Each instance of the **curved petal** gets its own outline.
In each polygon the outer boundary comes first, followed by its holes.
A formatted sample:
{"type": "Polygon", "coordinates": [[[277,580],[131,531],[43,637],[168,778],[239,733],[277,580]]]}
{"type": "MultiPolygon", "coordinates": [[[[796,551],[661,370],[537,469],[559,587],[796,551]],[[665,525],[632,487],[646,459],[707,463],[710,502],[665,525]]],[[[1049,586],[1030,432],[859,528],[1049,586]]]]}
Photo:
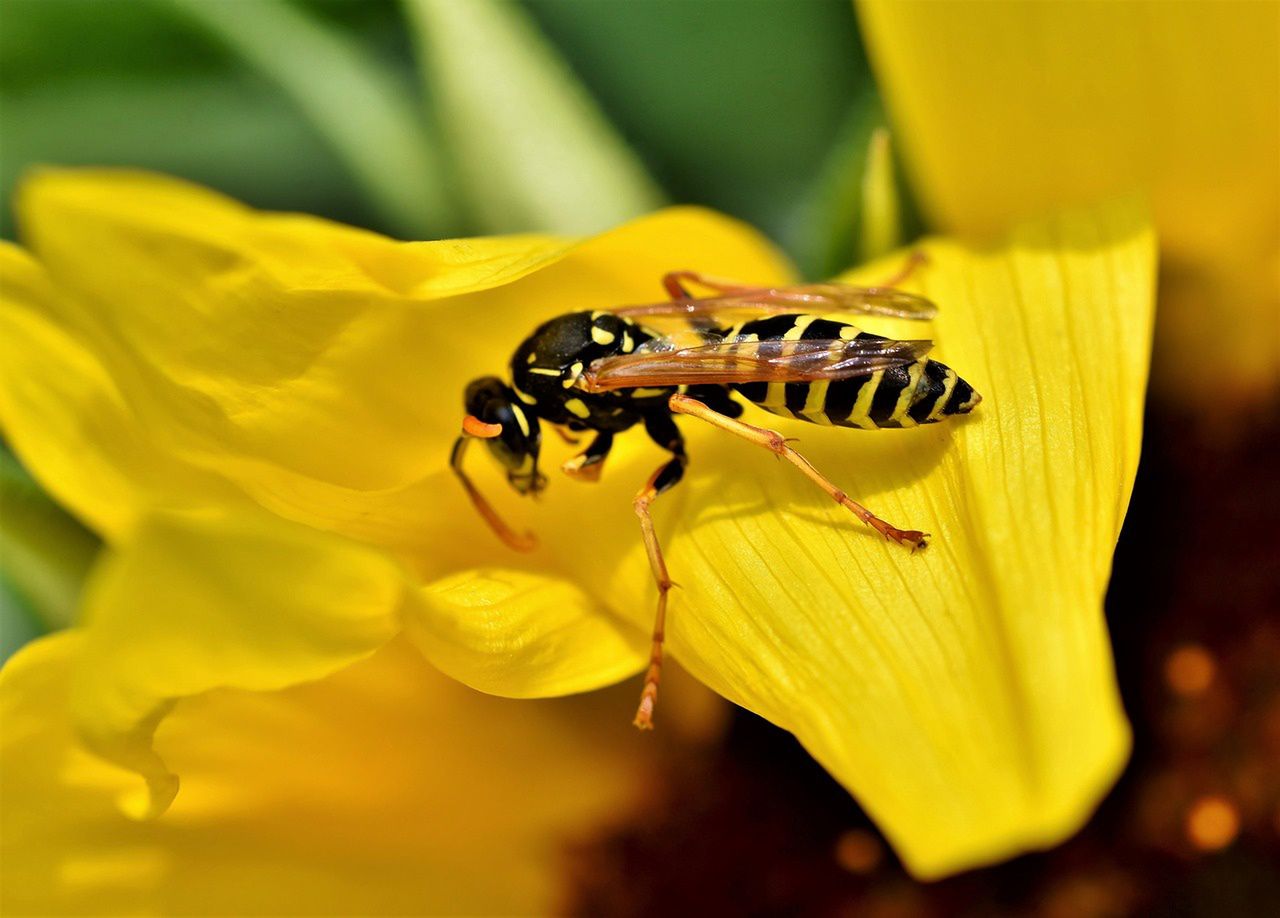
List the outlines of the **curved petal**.
{"type": "Polygon", "coordinates": [[[1164,258],[1155,379],[1179,405],[1203,398],[1206,416],[1219,415],[1232,396],[1275,397],[1280,371],[1280,168],[1280,13],[1274,3],[930,4],[861,0],[857,3],[869,51],[923,203],[937,225],[946,230],[995,232],[1018,220],[1122,193],[1139,192],[1149,196],[1164,258]]]}
{"type": "MultiPolygon", "coordinates": [[[[933,877],[1059,841],[1084,821],[1128,756],[1129,734],[1118,697],[1101,606],[1112,555],[1136,471],[1152,317],[1153,235],[1133,207],[1120,206],[1026,226],[997,249],[978,249],[943,240],[925,243],[931,262],[917,281],[941,309],[932,331],[941,358],[972,382],[985,399],[972,416],[913,430],[870,432],[803,425],[751,411],[750,419],[793,435],[815,465],[893,524],[927,530],[935,536],[926,552],[913,554],[880,539],[771,455],[719,432],[686,425],[691,463],[685,482],[654,507],[672,577],[683,586],[672,594],[667,633],[672,655],[712,688],[791,731],[873,814],[914,874],[933,877]]],[[[655,595],[634,523],[622,509],[607,523],[550,502],[544,533],[550,551],[581,558],[584,543],[592,549],[578,576],[618,612],[647,627],[655,595]]],[[[858,275],[863,282],[893,270],[888,260],[858,275]]],[[[622,501],[637,481],[616,484],[622,501]]]]}
{"type": "Polygon", "coordinates": [[[561,848],[614,817],[637,797],[647,772],[646,745],[626,725],[609,719],[619,699],[583,698],[545,702],[511,702],[475,693],[434,672],[400,642],[315,683],[267,693],[224,690],[178,704],[157,735],[157,746],[184,776],[184,791],[163,818],[139,823],[121,816],[113,801],[137,779],[86,753],[76,745],[66,709],[67,683],[84,637],[75,630],[38,641],[21,651],[0,674],[0,762],[6,778],[0,820],[5,869],[0,876],[0,909],[7,914],[548,914],[556,909],[563,880],[561,848]]]}
{"type": "Polygon", "coordinates": [[[58,319],[86,342],[164,451],[233,481],[263,505],[287,517],[422,556],[421,530],[439,490],[424,480],[439,469],[460,421],[462,389],[475,376],[499,370],[515,346],[539,321],[564,311],[659,297],[661,273],[682,266],[766,281],[786,279],[789,269],[763,238],[739,223],[693,208],[666,211],[574,246],[541,236],[404,244],[316,219],[257,213],[195,186],[146,174],[92,171],[47,171],[28,179],[18,202],[24,238],[67,294],[58,304],[58,319]]]}
{"type": "Polygon", "coordinates": [[[639,671],[648,650],[642,632],[605,614],[580,590],[552,577],[515,570],[453,576],[423,588],[413,585],[401,566],[372,548],[264,514],[211,512],[146,516],[131,540],[101,563],[86,588],[84,649],[73,688],[73,718],[89,746],[104,757],[144,776],[149,794],[122,802],[130,811],[153,814],[164,811],[177,793],[177,773],[151,746],[152,736],[177,701],[227,687],[269,691],[323,677],[374,652],[405,626],[427,658],[447,674],[480,689],[504,695],[545,697],[600,688],[639,671]]]}
{"type": "Polygon", "coordinates": [[[177,778],[151,748],[152,734],[177,700],[225,687],[266,691],[320,678],[369,655],[396,634],[407,592],[403,574],[395,563],[367,547],[267,516],[213,514],[197,517],[150,516],[140,525],[128,549],[105,559],[86,588],[84,612],[87,634],[73,692],[73,718],[85,740],[98,754],[145,776],[149,793],[141,801],[125,801],[132,810],[153,815],[166,809],[177,791],[177,778]]]}
{"type": "Polygon", "coordinates": [[[480,571],[463,571],[434,582],[419,593],[422,607],[407,619],[408,633],[437,668],[476,689],[510,697],[548,697],[590,690],[637,674],[648,663],[648,638],[638,629],[603,612],[600,604],[570,582],[515,569],[491,569],[480,571]]]}
{"type": "Polygon", "coordinates": [[[146,505],[158,503],[231,504],[237,502],[237,490],[216,476],[185,464],[158,448],[98,359],[70,330],[56,322],[63,298],[40,265],[18,247],[0,241],[0,397],[0,431],[44,487],[103,536],[117,540],[126,533],[146,505]]]}

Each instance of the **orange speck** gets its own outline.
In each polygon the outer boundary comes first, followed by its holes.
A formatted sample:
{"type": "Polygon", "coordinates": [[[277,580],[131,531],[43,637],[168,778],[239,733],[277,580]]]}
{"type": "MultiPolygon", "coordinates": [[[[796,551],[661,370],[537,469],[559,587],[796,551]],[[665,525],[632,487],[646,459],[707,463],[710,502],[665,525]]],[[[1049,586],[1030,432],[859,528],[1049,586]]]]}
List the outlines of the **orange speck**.
{"type": "Polygon", "coordinates": [[[876,870],[883,858],[883,849],[881,844],[872,833],[861,829],[854,829],[842,833],[837,840],[834,853],[837,863],[847,871],[861,875],[869,874],[876,870]]]}
{"type": "Polygon", "coordinates": [[[1184,697],[1192,698],[1203,694],[1211,686],[1216,674],[1216,662],[1210,653],[1202,646],[1195,644],[1186,644],[1175,649],[1165,660],[1164,673],[1166,683],[1173,692],[1184,697]]]}
{"type": "Polygon", "coordinates": [[[1236,838],[1240,829],[1240,818],[1237,809],[1232,801],[1219,795],[1209,795],[1200,798],[1193,803],[1187,814],[1185,830],[1189,840],[1196,848],[1207,851],[1214,851],[1226,847],[1236,838]]]}

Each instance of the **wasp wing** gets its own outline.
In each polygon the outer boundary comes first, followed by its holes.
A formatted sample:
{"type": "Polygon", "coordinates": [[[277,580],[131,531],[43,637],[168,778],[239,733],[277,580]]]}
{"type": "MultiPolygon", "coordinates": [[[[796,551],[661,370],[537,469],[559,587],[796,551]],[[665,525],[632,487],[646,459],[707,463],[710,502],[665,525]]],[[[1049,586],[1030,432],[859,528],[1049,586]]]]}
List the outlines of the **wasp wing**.
{"type": "Polygon", "coordinates": [[[833,283],[823,283],[788,287],[751,289],[722,296],[676,300],[650,304],[619,306],[609,311],[626,318],[683,317],[693,320],[710,317],[729,318],[795,312],[848,313],[919,320],[928,320],[936,315],[937,307],[927,298],[892,288],[859,287],[833,283]]]}
{"type": "Polygon", "coordinates": [[[922,340],[900,340],[869,338],[744,341],[726,339],[690,346],[650,345],[640,352],[606,358],[594,362],[582,376],[581,386],[589,392],[599,392],[641,387],[762,382],[805,382],[862,376],[917,361],[928,353],[933,342],[922,340]]]}

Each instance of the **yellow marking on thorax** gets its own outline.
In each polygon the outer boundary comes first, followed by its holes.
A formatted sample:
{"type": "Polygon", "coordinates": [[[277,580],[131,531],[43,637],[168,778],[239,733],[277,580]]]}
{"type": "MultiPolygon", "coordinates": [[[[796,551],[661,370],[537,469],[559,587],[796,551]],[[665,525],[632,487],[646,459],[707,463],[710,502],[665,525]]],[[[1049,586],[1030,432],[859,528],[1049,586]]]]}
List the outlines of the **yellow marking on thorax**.
{"type": "Polygon", "coordinates": [[[928,420],[935,420],[941,417],[947,401],[955,387],[958,377],[956,373],[948,367],[946,371],[944,382],[943,392],[936,400],[933,408],[928,416],[928,420]]]}
{"type": "Polygon", "coordinates": [[[562,380],[562,386],[567,389],[574,386],[578,378],[582,373],[584,365],[580,362],[576,362],[569,367],[567,378],[562,380]]]}
{"type": "Polygon", "coordinates": [[[894,410],[890,416],[890,420],[896,421],[903,427],[910,427],[917,426],[917,422],[907,414],[910,407],[924,368],[924,360],[918,360],[908,368],[909,382],[900,394],[894,410]]]}
{"type": "Polygon", "coordinates": [[[621,347],[622,353],[630,353],[634,347],[634,341],[629,331],[624,331],[622,335],[621,347]]]}
{"type": "Polygon", "coordinates": [[[528,437],[530,430],[528,422],[524,412],[519,405],[512,403],[510,408],[515,417],[523,435],[528,437]]]}
{"type": "Polygon", "coordinates": [[[612,343],[616,337],[614,333],[593,325],[591,331],[592,338],[595,343],[602,345],[607,345],[612,343]]]}
{"type": "MultiPolygon", "coordinates": [[[[761,406],[771,409],[780,409],[789,415],[793,413],[786,409],[785,398],[785,382],[772,382],[768,384],[766,396],[761,406]]],[[[792,328],[785,332],[780,341],[798,341],[805,330],[818,317],[813,315],[800,315],[795,318],[792,328]]],[[[784,346],[781,353],[786,356],[792,351],[784,346]]]]}
{"type": "Polygon", "coordinates": [[[536,399],[521,390],[517,387],[513,386],[515,393],[520,400],[528,405],[532,405],[536,404],[536,399]]]}
{"type": "Polygon", "coordinates": [[[576,398],[566,400],[564,404],[566,409],[572,414],[580,418],[585,419],[590,416],[590,411],[584,402],[576,398]]]}
{"type": "Polygon", "coordinates": [[[869,417],[869,413],[874,396],[884,376],[884,371],[880,370],[873,373],[860,389],[857,398],[846,423],[865,429],[876,429],[877,425],[869,417]]]}
{"type": "Polygon", "coordinates": [[[559,370],[540,367],[531,367],[527,371],[532,374],[542,375],[558,377],[561,375],[559,370]]]}
{"type": "Polygon", "coordinates": [[[667,394],[669,390],[665,388],[643,387],[639,387],[634,389],[628,390],[633,397],[653,397],[667,394]]]}

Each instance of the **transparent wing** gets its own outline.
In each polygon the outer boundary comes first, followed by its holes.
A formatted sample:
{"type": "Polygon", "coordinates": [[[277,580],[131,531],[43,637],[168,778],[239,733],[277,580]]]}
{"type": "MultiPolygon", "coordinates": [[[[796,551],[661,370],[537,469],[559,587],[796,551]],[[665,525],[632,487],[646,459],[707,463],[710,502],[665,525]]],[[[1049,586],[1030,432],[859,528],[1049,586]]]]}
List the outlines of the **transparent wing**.
{"type": "Polygon", "coordinates": [[[851,339],[831,339],[744,341],[722,339],[689,346],[671,346],[665,338],[639,352],[596,360],[582,376],[581,386],[592,393],[640,387],[761,382],[803,382],[840,379],[868,374],[917,361],[931,350],[931,340],[851,339]]]}
{"type": "Polygon", "coordinates": [[[617,307],[609,310],[615,314],[630,318],[686,317],[692,319],[711,317],[731,318],[767,314],[803,312],[814,313],[846,313],[923,320],[935,317],[937,306],[924,297],[891,288],[868,288],[832,283],[822,283],[789,287],[749,289],[729,295],[617,307]]]}

